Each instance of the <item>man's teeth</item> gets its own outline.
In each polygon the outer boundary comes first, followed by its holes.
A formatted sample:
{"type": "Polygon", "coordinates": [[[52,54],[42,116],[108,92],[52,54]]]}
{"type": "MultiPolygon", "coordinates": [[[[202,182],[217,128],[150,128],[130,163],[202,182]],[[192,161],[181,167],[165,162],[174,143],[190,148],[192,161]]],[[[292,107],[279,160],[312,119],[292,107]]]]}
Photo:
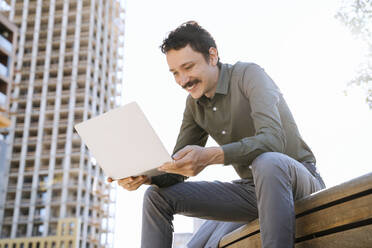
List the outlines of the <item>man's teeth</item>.
{"type": "Polygon", "coordinates": [[[190,90],[196,85],[194,84],[191,86],[187,87],[188,90],[190,90]]]}

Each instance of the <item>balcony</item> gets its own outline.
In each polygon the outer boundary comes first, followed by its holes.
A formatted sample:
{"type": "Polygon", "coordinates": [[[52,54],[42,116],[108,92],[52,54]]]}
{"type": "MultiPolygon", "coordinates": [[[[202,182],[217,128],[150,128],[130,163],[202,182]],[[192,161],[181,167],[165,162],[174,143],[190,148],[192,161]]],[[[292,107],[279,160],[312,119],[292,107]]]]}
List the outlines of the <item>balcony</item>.
{"type": "MultiPolygon", "coordinates": [[[[52,136],[50,135],[46,135],[44,132],[44,135],[42,139],[42,143],[45,144],[50,144],[52,141],[52,136]]],[[[13,145],[18,147],[22,145],[22,138],[18,138],[14,139],[13,145]]],[[[27,142],[28,145],[32,145],[32,144],[36,145],[37,143],[37,137],[33,138],[29,138],[27,142]]],[[[76,142],[76,141],[80,142],[80,138],[75,132],[72,136],[72,142],[76,142]]],[[[56,142],[65,142],[66,140],[66,135],[59,135],[58,137],[58,141],[56,142]]],[[[43,127],[51,128],[54,126],[52,125],[48,125],[43,127]]],[[[22,131],[23,129],[19,128],[15,129],[18,131],[22,131]]],[[[82,120],[78,121],[75,121],[75,123],[78,123],[84,121],[82,120]]],[[[67,124],[67,121],[66,122],[67,124]]]]}
{"type": "MultiPolygon", "coordinates": [[[[79,168],[79,164],[71,164],[70,167],[69,173],[74,173],[78,174],[80,172],[79,168]]],[[[41,166],[38,173],[41,174],[45,174],[45,175],[49,173],[49,166],[41,166]]],[[[10,175],[12,176],[16,176],[18,174],[19,170],[18,168],[12,168],[10,171],[10,175]]],[[[54,172],[56,173],[64,171],[61,165],[56,165],[54,168],[54,172]]],[[[34,172],[29,170],[24,172],[24,175],[32,175],[33,173],[34,172]]],[[[42,187],[41,185],[40,187],[42,187]]],[[[44,186],[45,188],[45,185],[44,186]]]]}
{"type": "MultiPolygon", "coordinates": [[[[85,95],[85,89],[79,89],[75,91],[75,97],[78,98],[83,98],[85,95]]],[[[65,98],[69,98],[71,94],[71,91],[69,90],[64,90],[66,91],[62,91],[61,95],[60,95],[62,99],[65,98]]],[[[55,99],[56,97],[56,92],[49,91],[47,95],[47,99],[55,99]]],[[[35,98],[39,98],[43,95],[40,93],[32,95],[35,98]]],[[[26,102],[24,101],[19,101],[22,102],[26,102]]]]}
{"type": "MultiPolygon", "coordinates": [[[[63,15],[63,11],[61,10],[59,11],[55,11],[54,14],[54,20],[58,20],[62,19],[63,15]]],[[[88,17],[90,13],[90,9],[88,8],[83,8],[81,14],[83,15],[81,16],[88,15],[88,17]]],[[[69,17],[72,17],[77,15],[77,11],[75,10],[70,10],[68,14],[69,17]]],[[[48,21],[49,17],[48,15],[43,15],[41,18],[41,22],[44,23],[48,21]]]]}
{"type": "Polygon", "coordinates": [[[7,40],[4,36],[0,35],[0,48],[5,51],[6,51],[7,54],[10,55],[12,54],[13,46],[11,42],[7,40]]]}
{"type": "MultiPolygon", "coordinates": [[[[61,113],[62,112],[68,112],[69,108],[69,105],[67,104],[65,105],[61,105],[59,109],[61,113]]],[[[45,112],[52,112],[52,114],[55,110],[55,106],[50,106],[45,109],[45,112]]],[[[31,114],[39,114],[41,109],[37,108],[33,110],[31,110],[31,114]]],[[[84,110],[84,103],[78,103],[80,104],[75,104],[75,108],[83,108],[84,110]]],[[[24,109],[16,111],[19,114],[23,114],[27,111],[24,109]]]]}
{"type": "Polygon", "coordinates": [[[7,67],[1,63],[0,64],[0,75],[6,78],[9,76],[9,71],[7,67]]]}
{"type": "MultiPolygon", "coordinates": [[[[70,156],[80,158],[80,153],[81,155],[80,148],[76,149],[72,149],[70,156]]],[[[62,158],[65,156],[64,149],[60,149],[56,151],[55,157],[58,158],[62,158]]],[[[12,156],[11,161],[19,161],[21,158],[20,153],[13,153],[12,156]]],[[[34,161],[35,159],[35,155],[33,154],[29,155],[28,154],[25,158],[26,161],[34,161]]],[[[41,157],[41,159],[45,159],[50,158],[50,154],[49,152],[47,153],[43,153],[41,157]]],[[[26,166],[25,171],[29,170],[33,172],[34,168],[35,167],[31,167],[27,168],[26,166]]],[[[86,153],[86,158],[90,158],[89,157],[86,153]]]]}
{"type": "MultiPolygon", "coordinates": [[[[38,52],[36,60],[40,61],[44,61],[45,59],[46,53],[45,51],[42,51],[38,52]]],[[[66,48],[64,57],[72,57],[74,54],[74,52],[72,48],[66,48]]],[[[57,58],[60,56],[59,53],[59,48],[58,51],[56,50],[51,51],[50,56],[52,58],[57,58]]],[[[32,52],[25,54],[23,58],[23,61],[30,61],[32,57],[32,52]]],[[[83,48],[79,50],[79,56],[86,55],[88,54],[88,50],[87,48],[83,48]]],[[[73,38],[66,40],[73,42],[73,38]]],[[[56,43],[59,42],[60,39],[57,40],[59,41],[55,41],[56,43]]],[[[30,66],[24,66],[24,68],[28,67],[30,66]]]]}
{"type": "MultiPolygon", "coordinates": [[[[89,33],[87,32],[81,32],[79,36],[80,40],[80,44],[87,44],[87,43],[89,40],[89,33]]],[[[45,38],[39,38],[39,42],[38,45],[39,49],[47,46],[47,37],[43,37],[45,38]]],[[[70,34],[66,36],[66,44],[68,44],[74,42],[74,35],[70,35],[70,34]]],[[[61,42],[61,38],[60,36],[56,36],[52,39],[52,43],[54,44],[58,44],[61,42]]],[[[27,40],[25,44],[25,48],[27,48],[31,49],[33,45],[33,40],[27,40]]],[[[28,58],[31,57],[31,52],[29,52],[24,54],[24,58],[28,58]]],[[[92,41],[95,41],[93,38],[92,41]]]]}
{"type": "MultiPolygon", "coordinates": [[[[65,154],[65,150],[64,148],[62,149],[56,149],[56,154],[65,154]]],[[[73,148],[75,149],[71,149],[71,153],[76,153],[80,152],[80,148],[73,148]]],[[[46,151],[43,151],[42,155],[48,155],[50,154],[50,150],[46,151]]]]}
{"type": "MultiPolygon", "coordinates": [[[[49,122],[45,121],[43,127],[44,128],[53,128],[53,121],[49,122]]],[[[33,123],[35,124],[30,124],[29,129],[29,130],[33,130],[38,129],[39,125],[38,123],[33,123]]],[[[58,126],[65,126],[69,123],[68,122],[67,120],[63,121],[59,121],[58,123],[58,126]]],[[[16,125],[16,129],[17,131],[21,131],[23,130],[25,126],[22,124],[20,125],[16,125]]],[[[36,144],[36,140],[33,142],[28,142],[28,144],[32,144],[32,143],[36,144]]],[[[14,142],[14,144],[18,144],[18,142],[14,142]]],[[[18,139],[17,141],[19,141],[18,139]]]]}
{"type": "MultiPolygon", "coordinates": [[[[76,80],[79,84],[80,88],[81,87],[85,86],[85,82],[86,76],[84,75],[79,75],[81,76],[77,76],[76,80]]],[[[20,85],[20,89],[28,89],[29,86],[28,81],[29,83],[29,79],[25,79],[27,80],[22,80],[20,85]]],[[[35,79],[34,83],[34,87],[42,87],[43,85],[43,80],[41,79],[35,79]]],[[[72,77],[70,76],[65,76],[67,77],[63,77],[62,82],[64,84],[70,84],[72,79],[72,77]]],[[[47,84],[48,86],[57,84],[57,80],[56,78],[52,78],[48,80],[47,84]]],[[[24,99],[19,99],[19,101],[22,101],[24,99]]],[[[35,92],[34,97],[36,94],[35,92]]],[[[70,92],[69,90],[68,92],[70,92]]],[[[40,95],[41,97],[41,94],[40,95]]]]}
{"type": "MultiPolygon", "coordinates": [[[[31,190],[32,186],[32,183],[24,183],[22,187],[22,190],[31,190]]],[[[17,185],[8,185],[8,191],[11,192],[15,192],[17,189],[17,185]]]]}
{"type": "MultiPolygon", "coordinates": [[[[59,155],[64,155],[65,153],[65,149],[63,148],[61,149],[57,149],[55,150],[56,156],[59,155]]],[[[27,158],[35,158],[36,153],[34,152],[29,152],[26,157],[27,158]]],[[[49,156],[50,152],[50,150],[44,150],[41,155],[44,157],[49,156]]],[[[13,152],[12,156],[13,158],[17,158],[21,156],[21,154],[22,153],[18,152],[19,153],[13,152]]],[[[72,148],[71,151],[71,153],[80,153],[80,148],[72,148]]],[[[34,170],[34,167],[25,167],[25,171],[28,170],[34,170]]]]}
{"type": "MultiPolygon", "coordinates": [[[[84,103],[79,103],[81,104],[76,104],[74,109],[72,111],[76,112],[80,112],[84,111],[84,103]]],[[[61,107],[60,105],[59,112],[62,113],[68,113],[70,109],[69,110],[69,105],[62,105],[61,107]]],[[[46,114],[54,114],[55,110],[55,106],[51,106],[46,108],[45,111],[46,114]]],[[[41,109],[37,108],[30,111],[30,114],[34,116],[34,115],[38,115],[40,114],[40,110],[41,109]]],[[[25,109],[21,109],[23,110],[18,110],[17,113],[18,116],[24,116],[26,111],[25,109]]]]}
{"type": "MultiPolygon", "coordinates": [[[[78,66],[79,68],[83,68],[87,67],[88,63],[86,58],[84,59],[80,59],[78,66]]],[[[63,70],[72,70],[73,66],[72,62],[64,62],[63,70]]],[[[49,67],[49,71],[57,71],[59,67],[59,63],[51,63],[49,67]]],[[[43,65],[38,65],[40,66],[36,66],[36,73],[43,73],[44,71],[45,66],[43,65]]],[[[23,69],[24,70],[23,74],[26,75],[24,74],[28,75],[30,72],[30,66],[24,66],[23,69]]],[[[44,53],[40,53],[42,54],[38,54],[39,57],[43,57],[44,53]]],[[[0,73],[1,75],[1,70],[0,73]]]]}
{"type": "Polygon", "coordinates": [[[5,109],[6,108],[7,98],[7,97],[4,93],[0,92],[0,107],[1,109],[5,109]]]}
{"type": "Polygon", "coordinates": [[[36,213],[34,216],[34,222],[42,222],[46,219],[45,218],[44,214],[40,214],[36,213]]]}
{"type": "Polygon", "coordinates": [[[4,217],[4,223],[8,223],[8,224],[12,222],[13,218],[13,216],[8,216],[4,217]]]}
{"type": "MultiPolygon", "coordinates": [[[[89,31],[89,27],[90,27],[89,23],[84,23],[80,25],[82,32],[86,32],[89,31]]],[[[40,32],[40,38],[42,39],[47,37],[48,30],[46,29],[40,29],[39,34],[40,32]]],[[[33,37],[34,35],[34,30],[33,28],[27,31],[26,32],[26,37],[33,37]]],[[[54,33],[56,31],[60,31],[62,28],[62,24],[57,24],[55,25],[54,25],[53,29],[54,33]]],[[[76,29],[76,26],[74,22],[73,24],[67,25],[67,29],[65,30],[69,30],[72,31],[76,29]]]]}

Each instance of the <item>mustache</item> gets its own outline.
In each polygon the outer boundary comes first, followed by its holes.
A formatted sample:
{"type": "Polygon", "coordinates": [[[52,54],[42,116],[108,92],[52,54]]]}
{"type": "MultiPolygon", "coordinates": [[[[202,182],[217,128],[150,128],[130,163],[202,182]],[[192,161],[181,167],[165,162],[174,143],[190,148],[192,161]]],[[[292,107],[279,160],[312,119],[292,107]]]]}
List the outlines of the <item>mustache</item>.
{"type": "Polygon", "coordinates": [[[199,83],[201,81],[199,79],[195,79],[193,80],[192,80],[187,83],[183,86],[181,86],[185,89],[188,87],[190,87],[194,85],[195,84],[199,83]]]}

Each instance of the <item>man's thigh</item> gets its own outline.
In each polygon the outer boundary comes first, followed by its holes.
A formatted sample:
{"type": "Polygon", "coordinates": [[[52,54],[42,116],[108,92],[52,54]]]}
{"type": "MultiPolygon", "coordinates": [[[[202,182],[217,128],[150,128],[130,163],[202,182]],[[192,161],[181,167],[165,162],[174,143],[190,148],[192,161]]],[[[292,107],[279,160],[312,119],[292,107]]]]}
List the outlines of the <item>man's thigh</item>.
{"type": "Polygon", "coordinates": [[[266,152],[257,157],[252,164],[252,171],[255,179],[256,187],[258,194],[265,196],[269,195],[265,190],[272,192],[272,188],[280,189],[279,185],[290,185],[292,189],[293,200],[295,201],[321,189],[322,187],[318,179],[309,172],[304,165],[287,155],[276,152],[266,152]],[[261,187],[264,191],[260,192],[261,187]]]}
{"type": "Polygon", "coordinates": [[[187,182],[179,183],[169,187],[163,188],[153,188],[169,205],[172,209],[174,214],[179,214],[192,217],[197,217],[205,219],[213,220],[237,222],[248,222],[256,219],[258,215],[257,208],[257,203],[254,186],[253,182],[233,183],[216,181],[212,182],[200,181],[202,182],[187,182]]]}

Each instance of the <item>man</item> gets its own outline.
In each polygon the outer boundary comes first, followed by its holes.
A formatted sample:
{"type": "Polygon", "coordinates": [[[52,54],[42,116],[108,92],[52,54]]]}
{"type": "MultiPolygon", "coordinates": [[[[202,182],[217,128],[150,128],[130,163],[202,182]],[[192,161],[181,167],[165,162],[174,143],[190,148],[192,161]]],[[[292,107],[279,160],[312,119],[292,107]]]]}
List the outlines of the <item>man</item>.
{"type": "Polygon", "coordinates": [[[300,135],[291,113],[280,91],[268,75],[257,65],[250,63],[239,63],[232,65],[220,63],[216,44],[211,35],[195,22],[188,22],[180,26],[169,34],[161,46],[161,50],[165,54],[170,71],[179,85],[189,92],[184,113],[183,120],[173,155],[174,162],[167,163],[158,168],[167,174],[150,178],[144,177],[132,177],[119,180],[119,185],[128,190],[134,190],[143,184],[152,184],[145,193],[143,206],[142,247],[171,247],[173,230],[172,221],[175,214],[202,218],[207,220],[189,242],[188,247],[217,247],[222,236],[238,227],[259,217],[263,248],[294,247],[295,224],[294,201],[323,188],[324,184],[315,168],[315,157],[300,135]],[[241,179],[231,182],[183,182],[187,177],[195,176],[207,166],[215,164],[232,165],[241,179]],[[209,135],[215,139],[220,147],[204,147],[209,135]]]}

